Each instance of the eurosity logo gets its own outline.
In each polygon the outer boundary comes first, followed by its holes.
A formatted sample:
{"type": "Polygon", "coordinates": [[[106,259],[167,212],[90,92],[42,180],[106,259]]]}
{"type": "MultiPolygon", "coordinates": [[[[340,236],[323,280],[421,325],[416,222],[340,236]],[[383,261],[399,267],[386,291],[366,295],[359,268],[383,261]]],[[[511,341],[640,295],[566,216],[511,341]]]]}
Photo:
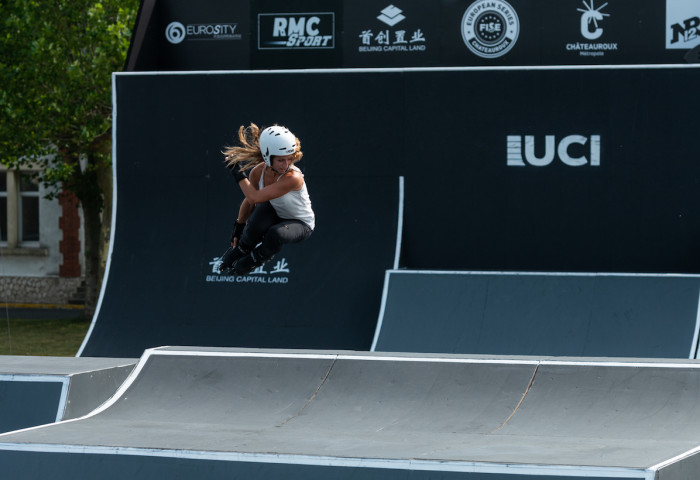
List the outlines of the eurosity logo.
{"type": "Polygon", "coordinates": [[[315,12],[313,13],[264,13],[258,14],[258,50],[315,49],[335,49],[335,12],[315,12]]]}
{"type": "Polygon", "coordinates": [[[173,21],[166,27],[165,34],[166,40],[172,44],[179,44],[186,40],[241,40],[243,35],[239,32],[238,23],[216,23],[194,24],[183,24],[177,21],[173,21]]]}
{"type": "Polygon", "coordinates": [[[205,281],[212,283],[235,283],[258,284],[288,284],[290,271],[288,262],[283,258],[276,262],[269,262],[259,267],[246,275],[226,275],[219,273],[219,267],[221,264],[221,256],[212,259],[209,263],[211,266],[211,272],[206,275],[205,281]]]}
{"type": "Polygon", "coordinates": [[[401,9],[393,5],[389,5],[380,11],[376,19],[385,24],[378,28],[363,28],[358,36],[360,40],[360,44],[358,47],[358,52],[364,54],[368,53],[389,52],[422,52],[427,50],[425,35],[421,28],[406,29],[399,24],[407,18],[401,9]]]}
{"type": "Polygon", "coordinates": [[[700,44],[700,2],[697,0],[666,0],[666,49],[691,49],[700,44]]]}

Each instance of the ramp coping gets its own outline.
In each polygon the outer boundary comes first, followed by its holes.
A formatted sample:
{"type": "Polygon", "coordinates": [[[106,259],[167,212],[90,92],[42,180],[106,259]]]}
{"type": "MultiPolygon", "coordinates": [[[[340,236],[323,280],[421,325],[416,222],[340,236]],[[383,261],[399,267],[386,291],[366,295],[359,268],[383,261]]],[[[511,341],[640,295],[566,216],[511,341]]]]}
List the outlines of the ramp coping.
{"type": "Polygon", "coordinates": [[[533,71],[566,70],[608,70],[687,69],[700,68],[699,64],[632,64],[628,65],[535,65],[513,66],[465,66],[443,67],[371,67],[349,68],[313,68],[286,70],[282,69],[260,70],[199,70],[175,71],[113,72],[111,77],[120,76],[175,76],[206,75],[218,75],[293,74],[340,74],[373,73],[429,72],[490,71],[533,71]]]}
{"type": "Polygon", "coordinates": [[[393,266],[394,269],[399,269],[399,264],[401,251],[402,239],[403,226],[404,206],[404,177],[399,175],[399,194],[397,228],[395,254],[393,266]]]}
{"type": "Polygon", "coordinates": [[[559,476],[623,478],[654,480],[656,471],[650,468],[645,470],[621,467],[593,467],[569,465],[552,466],[548,465],[504,464],[480,462],[443,462],[439,461],[375,459],[369,458],[349,458],[301,455],[284,455],[182,450],[171,450],[125,447],[63,445],[41,444],[22,444],[0,443],[0,450],[27,451],[47,453],[113,454],[118,455],[149,456],[184,459],[265,463],[339,467],[390,469],[468,473],[536,475],[559,476]]]}

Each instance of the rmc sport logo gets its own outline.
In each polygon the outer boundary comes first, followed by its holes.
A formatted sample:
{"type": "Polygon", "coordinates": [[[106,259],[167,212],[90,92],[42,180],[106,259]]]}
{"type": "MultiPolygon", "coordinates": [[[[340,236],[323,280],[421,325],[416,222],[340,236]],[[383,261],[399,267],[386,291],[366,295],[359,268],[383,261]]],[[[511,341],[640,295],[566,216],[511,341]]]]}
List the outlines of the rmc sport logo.
{"type": "Polygon", "coordinates": [[[333,49],[335,45],[335,15],[332,11],[322,13],[276,14],[258,14],[258,49],[262,50],[269,49],[333,49]]]}
{"type": "Polygon", "coordinates": [[[601,144],[600,135],[592,135],[588,137],[580,135],[569,135],[557,141],[555,135],[546,135],[544,141],[544,149],[539,145],[540,157],[536,153],[536,141],[533,135],[507,135],[507,166],[526,166],[526,164],[539,167],[548,166],[556,157],[565,165],[576,167],[588,164],[592,166],[600,166],[601,156],[601,144]]]}

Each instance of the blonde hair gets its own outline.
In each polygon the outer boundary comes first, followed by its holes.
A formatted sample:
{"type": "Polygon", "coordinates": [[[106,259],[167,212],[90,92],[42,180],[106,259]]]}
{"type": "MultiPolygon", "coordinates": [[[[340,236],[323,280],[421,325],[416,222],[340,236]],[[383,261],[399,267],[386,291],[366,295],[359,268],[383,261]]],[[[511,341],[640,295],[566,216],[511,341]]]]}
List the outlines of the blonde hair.
{"type": "MultiPolygon", "coordinates": [[[[242,163],[241,170],[247,170],[252,168],[259,164],[264,162],[259,143],[259,138],[261,130],[256,124],[252,123],[246,127],[241,125],[238,130],[238,136],[240,145],[234,146],[226,146],[222,152],[224,154],[226,166],[230,168],[235,164],[242,163]]],[[[302,159],[301,143],[299,139],[295,136],[297,146],[292,158],[291,165],[302,159]]]]}

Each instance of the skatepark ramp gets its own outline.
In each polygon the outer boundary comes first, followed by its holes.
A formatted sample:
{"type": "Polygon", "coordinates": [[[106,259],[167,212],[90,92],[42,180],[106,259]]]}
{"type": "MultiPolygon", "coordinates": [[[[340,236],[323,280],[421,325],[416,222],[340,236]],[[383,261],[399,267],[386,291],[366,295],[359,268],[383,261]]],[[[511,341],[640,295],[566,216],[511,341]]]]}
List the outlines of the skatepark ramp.
{"type": "Polygon", "coordinates": [[[134,478],[220,479],[241,478],[294,479],[431,479],[508,480],[517,478],[557,480],[577,478],[596,479],[690,480],[700,465],[700,365],[690,361],[589,360],[558,358],[388,354],[330,351],[268,350],[165,347],[146,351],[128,379],[108,402],[84,417],[0,435],[0,459],[4,474],[13,479],[134,478]]]}
{"type": "Polygon", "coordinates": [[[136,360],[99,358],[89,359],[54,357],[34,357],[0,356],[0,433],[83,416],[96,408],[112,396],[123,382],[136,364],[136,360]]]}
{"type": "Polygon", "coordinates": [[[386,272],[383,298],[372,350],[413,352],[612,357],[697,358],[698,330],[700,323],[700,275],[650,275],[502,272],[462,272],[391,270],[386,272]]]}
{"type": "Polygon", "coordinates": [[[111,248],[100,303],[80,356],[137,357],[146,349],[168,344],[222,347],[370,350],[375,330],[385,270],[400,267],[424,270],[675,273],[692,275],[700,271],[700,196],[696,138],[700,66],[645,66],[410,69],[370,69],[120,73],[113,74],[114,193],[111,248]],[[259,273],[243,276],[218,275],[214,270],[227,245],[242,195],[222,163],[221,148],[235,143],[237,127],[252,122],[265,126],[282,122],[301,138],[305,158],[300,162],[317,216],[316,232],[300,245],[289,245],[259,273]],[[399,177],[405,179],[405,209],[399,217],[399,177]]]}

